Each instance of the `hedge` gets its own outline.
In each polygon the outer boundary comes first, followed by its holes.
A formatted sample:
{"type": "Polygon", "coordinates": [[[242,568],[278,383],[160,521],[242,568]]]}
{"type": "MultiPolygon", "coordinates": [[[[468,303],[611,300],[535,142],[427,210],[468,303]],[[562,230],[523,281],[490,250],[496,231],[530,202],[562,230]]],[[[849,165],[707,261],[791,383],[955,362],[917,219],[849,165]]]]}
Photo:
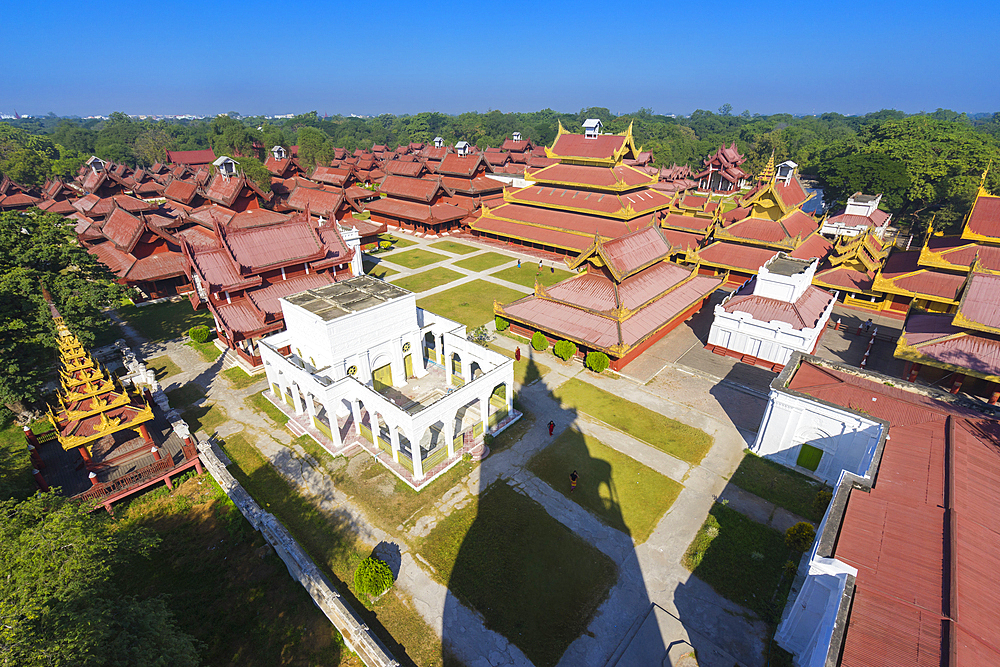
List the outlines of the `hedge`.
{"type": "Polygon", "coordinates": [[[587,354],[585,360],[586,367],[597,373],[601,373],[610,366],[610,360],[608,356],[602,352],[596,351],[587,354]]]}

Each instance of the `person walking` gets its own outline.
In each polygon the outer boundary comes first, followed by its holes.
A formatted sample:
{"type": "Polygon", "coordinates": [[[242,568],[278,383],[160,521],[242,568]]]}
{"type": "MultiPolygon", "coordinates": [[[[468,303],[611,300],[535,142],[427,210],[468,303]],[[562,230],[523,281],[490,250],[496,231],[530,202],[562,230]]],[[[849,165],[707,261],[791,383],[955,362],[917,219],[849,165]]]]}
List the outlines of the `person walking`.
{"type": "Polygon", "coordinates": [[[521,357],[521,352],[519,346],[517,346],[515,352],[515,359],[516,361],[520,361],[521,357]]]}
{"type": "Polygon", "coordinates": [[[575,470],[570,473],[570,486],[571,486],[570,490],[571,494],[576,488],[579,477],[576,470],[575,470]]]}
{"type": "Polygon", "coordinates": [[[552,436],[554,432],[555,425],[554,421],[550,421],[548,424],[549,435],[552,436]]]}
{"type": "Polygon", "coordinates": [[[517,268],[520,269],[521,267],[521,261],[520,257],[517,261],[517,268]]]}

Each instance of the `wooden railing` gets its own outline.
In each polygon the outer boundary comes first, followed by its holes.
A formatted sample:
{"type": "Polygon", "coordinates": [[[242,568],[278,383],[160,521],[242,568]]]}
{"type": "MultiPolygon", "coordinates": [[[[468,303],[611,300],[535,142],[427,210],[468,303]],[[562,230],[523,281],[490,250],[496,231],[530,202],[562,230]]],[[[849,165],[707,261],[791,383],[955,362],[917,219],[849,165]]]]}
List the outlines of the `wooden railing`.
{"type": "Polygon", "coordinates": [[[81,501],[99,500],[143,484],[162,476],[175,466],[171,458],[165,458],[150,465],[122,476],[106,484],[99,484],[74,497],[81,501]]]}

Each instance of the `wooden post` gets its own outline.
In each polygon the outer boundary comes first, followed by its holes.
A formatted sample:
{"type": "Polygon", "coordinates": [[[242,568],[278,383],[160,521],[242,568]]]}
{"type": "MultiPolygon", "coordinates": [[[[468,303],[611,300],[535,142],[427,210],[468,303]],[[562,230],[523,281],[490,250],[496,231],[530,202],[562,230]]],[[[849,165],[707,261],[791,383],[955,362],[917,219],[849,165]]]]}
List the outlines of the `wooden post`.
{"type": "Polygon", "coordinates": [[[93,487],[94,486],[98,486],[100,483],[98,479],[98,475],[94,472],[90,472],[88,476],[89,479],[93,487]]]}
{"type": "Polygon", "coordinates": [[[29,456],[35,468],[40,470],[45,468],[45,464],[42,460],[36,449],[32,444],[28,444],[27,448],[29,453],[29,456]]]}
{"type": "Polygon", "coordinates": [[[26,425],[23,427],[24,435],[29,445],[37,448],[40,444],[36,436],[29,425],[26,425]]]}
{"type": "Polygon", "coordinates": [[[32,474],[37,484],[42,491],[47,492],[49,491],[49,487],[46,482],[39,470],[33,468],[32,474]]]}
{"type": "Polygon", "coordinates": [[[78,446],[79,453],[85,462],[89,464],[91,462],[91,458],[90,454],[85,445],[78,446]]]}
{"type": "Polygon", "coordinates": [[[151,438],[145,423],[143,423],[138,425],[138,430],[141,436],[143,437],[144,441],[152,443],[152,438],[151,438]]]}
{"type": "Polygon", "coordinates": [[[920,369],[921,365],[917,363],[913,363],[908,376],[907,380],[910,382],[914,382],[916,379],[920,369]]]}
{"type": "Polygon", "coordinates": [[[958,394],[961,389],[965,376],[961,374],[956,374],[956,377],[953,383],[951,388],[950,393],[954,394],[958,394]]]}
{"type": "Polygon", "coordinates": [[[154,444],[150,449],[150,453],[152,453],[154,458],[156,461],[160,461],[162,458],[161,453],[160,455],[159,450],[154,444]]]}
{"type": "Polygon", "coordinates": [[[989,405],[996,405],[1000,399],[1000,390],[993,392],[989,401],[989,405]]]}

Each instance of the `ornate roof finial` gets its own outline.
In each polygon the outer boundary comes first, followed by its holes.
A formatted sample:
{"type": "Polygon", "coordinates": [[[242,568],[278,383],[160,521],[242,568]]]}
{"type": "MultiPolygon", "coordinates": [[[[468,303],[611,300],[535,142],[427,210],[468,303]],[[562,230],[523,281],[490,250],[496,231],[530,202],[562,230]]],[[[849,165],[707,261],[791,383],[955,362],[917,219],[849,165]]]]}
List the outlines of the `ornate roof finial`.
{"type": "Polygon", "coordinates": [[[775,175],[775,150],[773,149],[768,161],[757,177],[757,182],[768,182],[772,181],[775,175]]]}
{"type": "Polygon", "coordinates": [[[988,164],[982,175],[979,188],[980,190],[980,194],[986,194],[985,185],[986,181],[989,172],[992,165],[992,158],[988,164]]]}

